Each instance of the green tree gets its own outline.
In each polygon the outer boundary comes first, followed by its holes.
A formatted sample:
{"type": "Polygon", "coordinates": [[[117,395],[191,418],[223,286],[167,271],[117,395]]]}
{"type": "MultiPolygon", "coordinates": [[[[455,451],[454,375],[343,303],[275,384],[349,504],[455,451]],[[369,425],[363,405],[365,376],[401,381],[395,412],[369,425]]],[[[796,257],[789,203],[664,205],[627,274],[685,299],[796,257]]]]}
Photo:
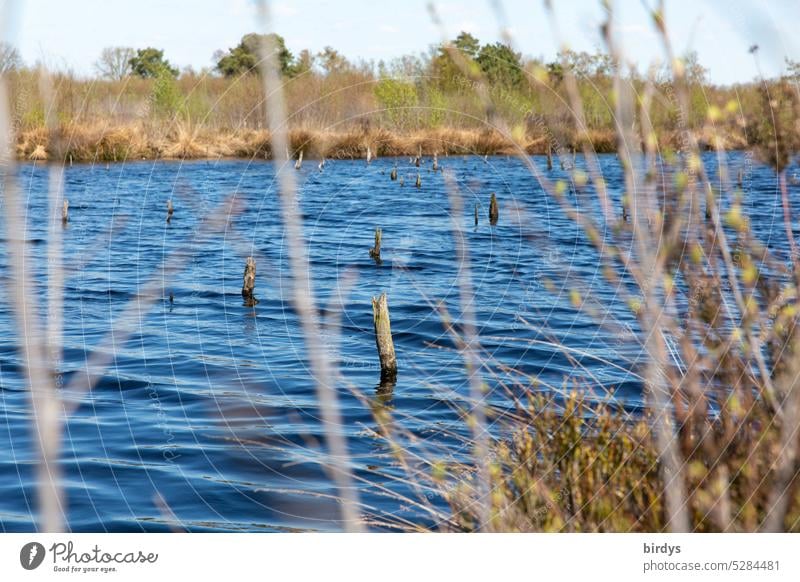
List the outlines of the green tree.
{"type": "Polygon", "coordinates": [[[464,56],[470,59],[475,60],[478,56],[480,49],[480,42],[476,37],[469,33],[462,31],[453,42],[453,46],[464,54],[464,56]]]}
{"type": "Polygon", "coordinates": [[[143,49],[138,49],[133,57],[130,58],[130,66],[132,73],[144,78],[157,78],[163,71],[175,78],[178,74],[178,70],[169,63],[164,57],[163,50],[148,47],[143,49]]]}
{"type": "Polygon", "coordinates": [[[510,88],[519,87],[523,80],[521,55],[503,43],[497,43],[490,45],[484,45],[475,59],[490,83],[503,85],[510,88]]]}
{"type": "Polygon", "coordinates": [[[244,36],[237,46],[218,56],[216,66],[217,70],[227,77],[231,77],[251,73],[258,73],[260,60],[261,46],[272,46],[276,47],[278,63],[282,74],[290,77],[295,73],[294,66],[294,57],[288,49],[282,36],[272,33],[268,35],[263,35],[251,33],[244,36]]]}

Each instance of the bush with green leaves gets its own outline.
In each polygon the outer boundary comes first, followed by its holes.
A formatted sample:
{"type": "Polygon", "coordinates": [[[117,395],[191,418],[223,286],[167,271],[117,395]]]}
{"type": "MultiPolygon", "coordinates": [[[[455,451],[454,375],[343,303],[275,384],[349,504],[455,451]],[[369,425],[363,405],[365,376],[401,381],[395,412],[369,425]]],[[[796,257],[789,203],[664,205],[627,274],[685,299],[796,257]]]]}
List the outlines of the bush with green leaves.
{"type": "Polygon", "coordinates": [[[394,126],[403,128],[409,126],[416,117],[416,108],[419,101],[416,86],[408,82],[391,78],[383,78],[375,85],[374,94],[380,105],[384,108],[386,116],[394,126]]]}

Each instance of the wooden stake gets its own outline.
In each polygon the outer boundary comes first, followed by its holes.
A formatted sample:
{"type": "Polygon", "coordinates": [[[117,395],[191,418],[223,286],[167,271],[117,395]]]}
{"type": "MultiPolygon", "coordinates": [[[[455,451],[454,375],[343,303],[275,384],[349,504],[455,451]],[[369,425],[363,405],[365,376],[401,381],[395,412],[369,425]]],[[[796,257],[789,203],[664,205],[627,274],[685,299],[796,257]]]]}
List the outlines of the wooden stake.
{"type": "Polygon", "coordinates": [[[549,142],[548,141],[547,156],[547,167],[548,171],[552,171],[553,167],[552,158],[551,146],[549,142]]]}
{"type": "Polygon", "coordinates": [[[397,372],[397,365],[395,352],[391,332],[388,304],[386,293],[382,293],[379,297],[372,298],[375,337],[381,368],[381,381],[383,382],[387,380],[392,381],[396,378],[397,372]]]}
{"type": "Polygon", "coordinates": [[[254,298],[254,292],[256,273],[256,263],[254,258],[251,256],[246,258],[246,262],[243,279],[242,295],[247,305],[252,306],[259,302],[254,298]]]}
{"type": "Polygon", "coordinates": [[[495,193],[491,193],[489,209],[489,220],[491,225],[496,225],[498,221],[499,217],[499,212],[498,205],[495,193]]]}
{"type": "Polygon", "coordinates": [[[369,145],[367,145],[367,149],[366,158],[367,164],[370,164],[372,160],[372,154],[371,149],[369,145]]]}
{"type": "Polygon", "coordinates": [[[169,199],[167,205],[167,217],[166,222],[169,224],[171,221],[173,214],[174,210],[173,205],[171,199],[169,199]]]}
{"type": "Polygon", "coordinates": [[[474,207],[474,221],[475,227],[478,227],[479,223],[479,221],[478,204],[476,203],[474,207]]]}
{"type": "Polygon", "coordinates": [[[391,172],[390,175],[390,179],[393,181],[397,180],[397,169],[398,168],[394,167],[391,172]]]}
{"type": "Polygon", "coordinates": [[[295,164],[295,168],[296,170],[300,170],[303,162],[303,150],[301,150],[299,154],[298,158],[295,164]]]}
{"type": "Polygon", "coordinates": [[[432,171],[437,172],[439,168],[438,161],[438,157],[436,153],[435,152],[433,156],[433,160],[432,171]]]}
{"type": "Polygon", "coordinates": [[[369,249],[369,255],[377,264],[381,264],[381,244],[382,232],[381,228],[376,228],[374,238],[374,247],[369,249]]]}
{"type": "Polygon", "coordinates": [[[417,188],[421,188],[421,176],[418,172],[415,185],[417,188]]]}
{"type": "Polygon", "coordinates": [[[68,223],[69,219],[69,201],[66,199],[63,200],[62,213],[62,224],[65,225],[68,223]]]}

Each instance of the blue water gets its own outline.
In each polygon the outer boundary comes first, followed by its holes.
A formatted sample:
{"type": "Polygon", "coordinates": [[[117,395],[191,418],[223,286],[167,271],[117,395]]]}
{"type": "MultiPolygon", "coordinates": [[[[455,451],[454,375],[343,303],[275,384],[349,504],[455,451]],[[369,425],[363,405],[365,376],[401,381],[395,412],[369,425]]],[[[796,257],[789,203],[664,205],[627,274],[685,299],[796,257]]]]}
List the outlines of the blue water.
{"type": "MultiPolygon", "coordinates": [[[[112,361],[101,381],[81,399],[64,426],[61,457],[67,526],[74,531],[166,531],[176,527],[194,531],[341,530],[335,489],[324,467],[324,435],[303,341],[291,297],[287,254],[272,163],[222,160],[73,166],[65,169],[65,193],[71,205],[70,222],[63,232],[66,282],[63,358],[58,367],[67,383],[85,378],[87,359],[113,329],[124,329],[123,311],[170,257],[182,254],[182,270],[164,279],[154,304],[132,322],[132,333],[111,349],[112,361]],[[194,240],[207,213],[220,218],[230,196],[240,209],[221,232],[194,240]],[[245,258],[251,254],[257,258],[256,307],[245,306],[240,293],[245,258]],[[165,222],[167,199],[174,201],[175,215],[170,225],[165,222]]],[[[461,209],[456,214],[442,173],[431,173],[429,161],[421,170],[422,189],[413,188],[417,170],[405,160],[330,161],[322,173],[309,161],[296,175],[325,349],[340,369],[339,402],[360,496],[367,516],[435,525],[435,519],[385,491],[410,495],[388,447],[371,432],[377,428],[369,406],[354,392],[391,409],[400,427],[419,440],[414,449],[459,458],[467,430],[457,412],[468,392],[462,357],[442,322],[442,306],[460,330],[459,263],[454,256],[454,224],[462,229],[468,246],[475,311],[490,400],[499,410],[510,405],[509,393],[562,390],[567,380],[613,389],[620,403],[634,411],[643,404],[637,370],[643,360],[633,317],[601,275],[597,255],[578,227],[548,198],[518,159],[447,157],[440,163],[455,175],[461,209]],[[387,291],[400,372],[392,391],[380,387],[370,297],[387,291]],[[570,291],[578,282],[603,312],[601,320],[570,305],[570,291]],[[368,255],[376,225],[383,229],[383,263],[378,267],[368,255]],[[487,218],[490,191],[500,200],[500,224],[490,228],[487,218]],[[396,162],[406,185],[390,181],[389,172],[396,162]],[[474,227],[474,205],[479,204],[480,223],[474,227]]],[[[0,525],[2,532],[36,530],[35,452],[29,403],[5,284],[0,291],[0,525]]],[[[31,271],[42,294],[46,280],[48,167],[23,164],[17,173],[29,220],[25,233],[31,271]]],[[[747,209],[755,212],[754,228],[767,244],[782,238],[781,208],[774,175],[734,152],[728,159],[734,168],[747,167],[747,209]]],[[[622,183],[617,158],[600,156],[603,174],[617,209],[622,183]]],[[[582,212],[600,217],[593,194],[568,191],[567,196],[582,212]]],[[[2,277],[8,283],[6,248],[2,247],[2,277]]],[[[429,496],[434,508],[447,508],[439,496],[429,496]]]]}

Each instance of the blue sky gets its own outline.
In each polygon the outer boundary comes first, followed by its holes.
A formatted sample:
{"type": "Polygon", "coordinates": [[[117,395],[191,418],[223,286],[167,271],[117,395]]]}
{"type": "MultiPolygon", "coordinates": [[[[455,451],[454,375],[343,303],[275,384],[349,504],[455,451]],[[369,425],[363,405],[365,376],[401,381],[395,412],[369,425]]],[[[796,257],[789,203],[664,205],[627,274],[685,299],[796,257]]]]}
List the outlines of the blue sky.
{"type": "MultiPolygon", "coordinates": [[[[31,0],[12,2],[0,0],[6,20],[4,27],[29,64],[40,60],[87,75],[103,46],[161,47],[174,64],[199,68],[210,65],[214,50],[235,45],[243,34],[258,29],[255,8],[251,0],[132,0],[31,0]]],[[[752,43],[760,45],[759,59],[765,75],[780,73],[785,56],[800,61],[800,43],[795,31],[800,21],[800,1],[667,0],[667,20],[677,51],[696,50],[714,82],[723,83],[752,80],[758,72],[747,50],[752,43]]],[[[427,0],[396,0],[388,3],[375,0],[279,0],[270,2],[276,27],[294,53],[306,47],[316,51],[329,44],[350,58],[383,59],[424,51],[442,38],[428,15],[427,0]]],[[[598,28],[604,17],[599,0],[554,0],[561,38],[557,39],[550,26],[541,0],[503,0],[505,23],[499,22],[492,2],[485,0],[443,0],[434,2],[451,36],[464,29],[489,42],[499,39],[502,25],[509,27],[518,49],[526,55],[552,58],[563,41],[575,50],[591,50],[601,46],[598,28]]],[[[616,0],[617,22],[627,57],[645,70],[652,61],[663,58],[660,45],[640,0],[616,0]]]]}

